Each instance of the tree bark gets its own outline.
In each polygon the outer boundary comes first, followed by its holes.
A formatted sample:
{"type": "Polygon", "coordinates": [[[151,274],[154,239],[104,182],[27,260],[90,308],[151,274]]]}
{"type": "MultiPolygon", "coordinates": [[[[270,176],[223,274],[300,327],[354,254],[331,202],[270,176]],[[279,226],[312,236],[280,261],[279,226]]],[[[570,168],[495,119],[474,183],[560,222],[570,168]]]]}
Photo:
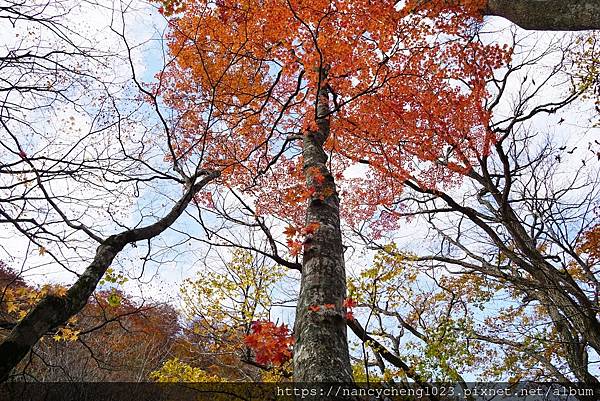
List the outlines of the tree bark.
{"type": "MultiPolygon", "coordinates": [[[[347,340],[344,302],[346,295],[346,282],[343,249],[340,225],[339,200],[333,176],[326,166],[327,158],[323,146],[330,133],[328,90],[321,84],[317,99],[316,115],[317,129],[309,131],[303,138],[303,166],[307,187],[315,190],[309,201],[306,216],[306,224],[318,225],[317,229],[305,239],[304,246],[301,284],[294,331],[296,341],[294,349],[294,379],[298,382],[325,382],[352,383],[352,377],[347,340]]],[[[326,79],[326,70],[320,69],[321,83],[326,79]]]]}
{"type": "Polygon", "coordinates": [[[484,15],[500,16],[505,18],[525,29],[532,30],[571,31],[600,29],[600,1],[596,0],[488,0],[487,5],[484,10],[484,15]]]}
{"type": "Polygon", "coordinates": [[[211,181],[221,174],[216,171],[202,171],[203,178],[189,187],[167,215],[155,223],[145,227],[125,231],[119,234],[110,236],[101,243],[97,249],[94,259],[63,297],[52,295],[47,295],[16,325],[5,339],[0,344],[0,382],[6,381],[11,371],[27,354],[35,345],[43,335],[65,323],[73,316],[83,309],[98,283],[116,256],[127,244],[156,237],[172,225],[183,212],[193,196],[211,181]]]}

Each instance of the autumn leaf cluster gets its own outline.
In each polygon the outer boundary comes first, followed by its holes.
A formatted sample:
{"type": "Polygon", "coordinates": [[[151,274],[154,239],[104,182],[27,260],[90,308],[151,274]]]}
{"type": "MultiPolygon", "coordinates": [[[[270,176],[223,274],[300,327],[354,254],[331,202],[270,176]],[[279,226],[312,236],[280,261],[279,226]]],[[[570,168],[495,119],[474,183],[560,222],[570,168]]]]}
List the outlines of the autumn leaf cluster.
{"type": "Polygon", "coordinates": [[[331,156],[331,172],[338,182],[345,207],[342,217],[352,225],[369,218],[385,207],[392,225],[397,212],[394,201],[402,191],[402,183],[410,176],[429,188],[458,182],[489,150],[496,138],[488,129],[490,116],[482,100],[487,96],[486,84],[495,69],[504,65],[512,53],[504,46],[484,43],[479,37],[481,1],[410,1],[403,5],[396,1],[256,0],[179,1],[182,12],[169,11],[169,48],[175,62],[160,74],[156,92],[176,114],[177,127],[172,133],[178,156],[184,159],[202,157],[206,165],[223,169],[222,180],[255,196],[258,215],[271,214],[286,218],[297,227],[304,225],[297,206],[310,198],[331,196],[334,192],[319,172],[304,171],[299,139],[316,129],[317,90],[326,88],[332,101],[330,138],[324,146],[331,156]],[[359,177],[345,179],[344,170],[360,161],[367,171],[359,177]],[[307,186],[305,179],[307,175],[314,177],[307,186]],[[326,79],[318,70],[327,69],[326,79]]]}
{"type": "Polygon", "coordinates": [[[274,323],[270,321],[255,321],[251,327],[251,333],[246,336],[244,340],[245,344],[253,350],[255,357],[257,363],[266,365],[271,364],[279,366],[288,361],[292,357],[292,352],[291,348],[294,342],[294,340],[286,324],[278,326],[274,323]]]}

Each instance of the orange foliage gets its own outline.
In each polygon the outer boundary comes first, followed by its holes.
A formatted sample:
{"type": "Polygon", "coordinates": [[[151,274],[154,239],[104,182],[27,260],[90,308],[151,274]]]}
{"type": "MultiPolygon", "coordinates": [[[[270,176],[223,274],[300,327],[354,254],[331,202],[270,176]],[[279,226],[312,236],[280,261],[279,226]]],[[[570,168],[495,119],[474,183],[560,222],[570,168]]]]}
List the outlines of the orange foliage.
{"type": "Polygon", "coordinates": [[[296,228],[295,228],[292,226],[287,226],[283,233],[289,238],[294,237],[297,232],[296,228]]]}
{"type": "MultiPolygon", "coordinates": [[[[353,308],[357,306],[357,303],[351,298],[346,298],[341,306],[346,309],[344,316],[345,319],[350,320],[354,319],[353,308]]],[[[310,311],[316,313],[328,313],[328,311],[336,311],[336,305],[332,303],[328,303],[321,305],[310,305],[306,308],[310,311]]]]}
{"type": "Polygon", "coordinates": [[[207,165],[225,170],[221,180],[244,188],[257,197],[256,205],[261,214],[273,214],[286,218],[299,227],[304,217],[298,205],[309,199],[324,199],[334,194],[321,172],[303,168],[297,154],[301,153],[301,142],[287,141],[290,133],[298,137],[317,128],[315,113],[317,89],[328,88],[332,102],[331,135],[325,146],[330,155],[332,173],[338,180],[345,206],[342,217],[351,224],[373,218],[384,206],[388,211],[382,224],[394,225],[397,200],[405,180],[410,177],[427,187],[457,183],[494,144],[496,138],[488,128],[490,116],[485,107],[486,83],[493,71],[507,63],[511,53],[507,48],[482,43],[477,36],[484,0],[411,0],[404,3],[393,0],[217,0],[169,0],[162,3],[164,15],[170,16],[169,49],[175,60],[161,76],[156,91],[178,115],[175,143],[179,157],[201,156],[207,165]],[[359,161],[365,165],[366,172],[355,178],[343,180],[343,170],[359,161]],[[284,145],[287,151],[280,154],[275,168],[268,162],[284,145]],[[322,81],[319,70],[327,69],[327,79],[322,81]],[[306,175],[310,178],[313,187],[305,186],[306,175]]]}
{"type": "Polygon", "coordinates": [[[307,239],[319,229],[321,223],[315,222],[311,222],[299,230],[292,226],[289,226],[283,231],[287,238],[287,244],[291,255],[294,256],[298,255],[302,249],[305,240],[307,239]]]}
{"type": "Polygon", "coordinates": [[[260,364],[271,364],[276,366],[280,366],[291,358],[292,354],[291,348],[294,342],[287,325],[276,326],[273,322],[267,321],[255,321],[251,327],[251,333],[245,337],[244,342],[248,347],[252,349],[255,354],[256,362],[260,364]]]}
{"type": "Polygon", "coordinates": [[[295,256],[299,255],[302,249],[303,245],[303,243],[299,241],[295,240],[289,240],[288,238],[287,243],[288,248],[291,256],[295,256]]]}
{"type": "Polygon", "coordinates": [[[583,239],[577,249],[578,252],[582,253],[587,254],[590,259],[590,263],[596,263],[600,262],[600,223],[584,233],[583,239]]]}
{"type": "Polygon", "coordinates": [[[312,222],[308,224],[301,230],[301,234],[305,236],[306,236],[310,235],[314,233],[319,229],[320,225],[320,223],[316,222],[312,222]]]}
{"type": "MultiPolygon", "coordinates": [[[[62,369],[52,369],[67,361],[71,361],[69,366],[61,366],[69,372],[69,380],[74,377],[110,381],[128,381],[137,380],[160,366],[168,351],[176,341],[180,329],[176,310],[169,305],[150,302],[138,302],[117,289],[97,291],[82,310],[64,325],[57,328],[53,335],[42,340],[38,345],[41,355],[55,360],[33,358],[27,361],[26,371],[34,377],[37,375],[55,380],[66,379],[61,375],[62,369]]],[[[6,323],[16,323],[24,317],[26,313],[46,295],[64,297],[67,291],[66,287],[59,285],[34,286],[29,284],[16,272],[0,260],[0,319],[6,323]]]]}

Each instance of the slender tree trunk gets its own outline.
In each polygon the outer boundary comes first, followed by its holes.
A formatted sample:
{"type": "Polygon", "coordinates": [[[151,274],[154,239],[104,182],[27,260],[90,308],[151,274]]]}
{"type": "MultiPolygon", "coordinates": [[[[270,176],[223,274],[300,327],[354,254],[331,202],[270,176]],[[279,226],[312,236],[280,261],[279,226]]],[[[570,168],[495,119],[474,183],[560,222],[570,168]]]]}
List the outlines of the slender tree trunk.
{"type": "Polygon", "coordinates": [[[489,0],[483,14],[487,15],[502,16],[525,29],[536,30],[570,31],[600,29],[600,0],[489,0]]]}
{"type": "Polygon", "coordinates": [[[120,234],[111,236],[104,240],[97,249],[94,259],[79,278],[69,289],[64,297],[53,295],[46,296],[16,325],[5,339],[0,344],[0,382],[5,381],[11,371],[27,354],[35,345],[42,336],[64,324],[73,316],[83,309],[98,283],[116,256],[127,244],[152,238],[160,234],[175,222],[182,213],[195,194],[207,184],[219,176],[219,172],[213,171],[204,171],[202,179],[188,188],[184,194],[167,215],[155,223],[145,227],[126,231],[120,234]]]}
{"type": "MultiPolygon", "coordinates": [[[[317,130],[308,132],[304,138],[303,159],[307,187],[316,189],[307,206],[306,224],[318,226],[314,233],[307,235],[304,245],[301,285],[294,331],[296,342],[294,350],[294,379],[298,382],[327,382],[352,383],[352,375],[347,340],[347,333],[343,303],[346,296],[346,285],[343,249],[340,225],[339,200],[333,176],[326,165],[327,159],[323,146],[330,133],[328,90],[322,86],[319,90],[317,101],[317,130]]],[[[321,82],[326,78],[326,71],[321,69],[321,82]]]]}

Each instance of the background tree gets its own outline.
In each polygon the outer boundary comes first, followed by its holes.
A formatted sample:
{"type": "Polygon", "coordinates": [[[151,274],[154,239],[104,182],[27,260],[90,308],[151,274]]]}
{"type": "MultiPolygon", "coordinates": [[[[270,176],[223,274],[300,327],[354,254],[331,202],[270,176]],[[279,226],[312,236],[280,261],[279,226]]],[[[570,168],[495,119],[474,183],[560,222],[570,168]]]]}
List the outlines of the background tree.
{"type": "MultiPolygon", "coordinates": [[[[56,329],[81,310],[107,270],[127,245],[132,244],[143,262],[136,276],[141,277],[146,267],[160,258],[161,252],[151,240],[171,227],[198,193],[221,175],[269,144],[247,141],[245,151],[238,152],[235,159],[222,160],[220,151],[227,148],[228,135],[215,136],[207,131],[200,135],[205,151],[190,158],[182,153],[179,137],[184,129],[177,120],[169,120],[154,92],[160,90],[160,73],[157,88],[149,88],[142,83],[136,71],[136,45],[131,45],[127,38],[127,12],[136,12],[129,6],[113,10],[120,18],[112,18],[111,35],[121,50],[114,53],[100,51],[101,44],[81,36],[73,26],[78,8],[66,2],[14,3],[2,8],[2,21],[31,33],[10,44],[2,64],[4,95],[1,110],[3,160],[0,168],[2,193],[1,223],[12,228],[11,234],[31,245],[23,253],[31,259],[33,251],[39,259],[28,265],[37,268],[49,260],[77,278],[64,294],[48,294],[16,325],[0,345],[2,352],[0,375],[3,379],[47,331],[56,329]],[[146,204],[128,215],[125,210],[132,207],[132,199],[150,197],[146,204]]],[[[96,11],[97,4],[81,3],[96,11]]]]}
{"type": "Polygon", "coordinates": [[[285,333],[285,323],[275,321],[272,327],[283,327],[284,337],[276,337],[267,330],[261,330],[269,327],[270,320],[279,320],[272,317],[273,310],[284,304],[285,298],[284,284],[285,268],[269,264],[265,258],[255,258],[247,250],[233,250],[231,260],[224,260],[220,267],[204,266],[196,278],[186,280],[181,289],[185,321],[185,335],[180,339],[173,353],[176,359],[169,360],[161,369],[153,373],[152,378],[161,381],[222,381],[265,381],[280,380],[291,375],[289,363],[291,356],[291,333],[285,333]],[[268,348],[262,348],[263,341],[268,348]]]}
{"type": "MultiPolygon", "coordinates": [[[[64,325],[48,332],[32,350],[28,358],[21,362],[14,372],[14,377],[21,380],[49,382],[64,381],[82,382],[95,381],[109,381],[132,382],[148,380],[150,372],[159,368],[170,355],[179,337],[178,313],[169,305],[136,300],[114,288],[97,292],[84,308],[64,325]]],[[[60,286],[51,287],[47,285],[39,287],[28,284],[10,268],[5,266],[2,270],[0,285],[3,295],[0,299],[2,338],[34,306],[48,293],[65,293],[67,288],[60,286]]],[[[123,279],[109,273],[105,279],[115,283],[123,279]]]]}
{"type": "MultiPolygon", "coordinates": [[[[590,91],[595,91],[595,75],[589,67],[570,69],[572,54],[581,54],[580,44],[585,42],[583,54],[589,55],[595,41],[585,41],[553,42],[540,52],[522,51],[521,45],[515,46],[516,60],[500,77],[490,82],[499,89],[489,100],[488,107],[496,113],[489,128],[497,138],[489,154],[481,157],[464,172],[461,187],[433,190],[413,178],[405,180],[408,192],[381,212],[380,218],[411,217],[430,228],[426,239],[437,247],[418,246],[413,254],[373,241],[377,233],[357,226],[357,233],[368,244],[381,251],[371,269],[364,272],[352,286],[359,292],[360,304],[371,312],[366,333],[378,340],[386,351],[406,363],[399,373],[408,375],[416,373],[426,377],[459,379],[461,372],[472,373],[472,367],[484,367],[486,362],[467,355],[485,355],[485,361],[492,361],[480,374],[487,379],[549,379],[577,384],[598,382],[593,367],[597,353],[596,261],[592,256],[598,198],[598,144],[588,129],[588,137],[573,138],[571,133],[559,138],[560,131],[574,123],[569,121],[569,107],[580,110],[583,127],[594,125],[595,104],[586,99],[590,91]],[[543,76],[531,77],[528,66],[552,60],[543,76]],[[510,95],[511,82],[521,82],[509,108],[503,108],[503,98],[510,95]],[[562,84],[562,93],[552,92],[552,98],[545,89],[556,83],[562,84]],[[550,116],[549,127],[539,123],[540,116],[550,116]],[[543,129],[556,130],[555,134],[544,135],[543,129]],[[399,330],[390,330],[393,323],[399,330]]],[[[455,161],[454,148],[449,148],[446,156],[436,162],[443,169],[455,161]]]]}

